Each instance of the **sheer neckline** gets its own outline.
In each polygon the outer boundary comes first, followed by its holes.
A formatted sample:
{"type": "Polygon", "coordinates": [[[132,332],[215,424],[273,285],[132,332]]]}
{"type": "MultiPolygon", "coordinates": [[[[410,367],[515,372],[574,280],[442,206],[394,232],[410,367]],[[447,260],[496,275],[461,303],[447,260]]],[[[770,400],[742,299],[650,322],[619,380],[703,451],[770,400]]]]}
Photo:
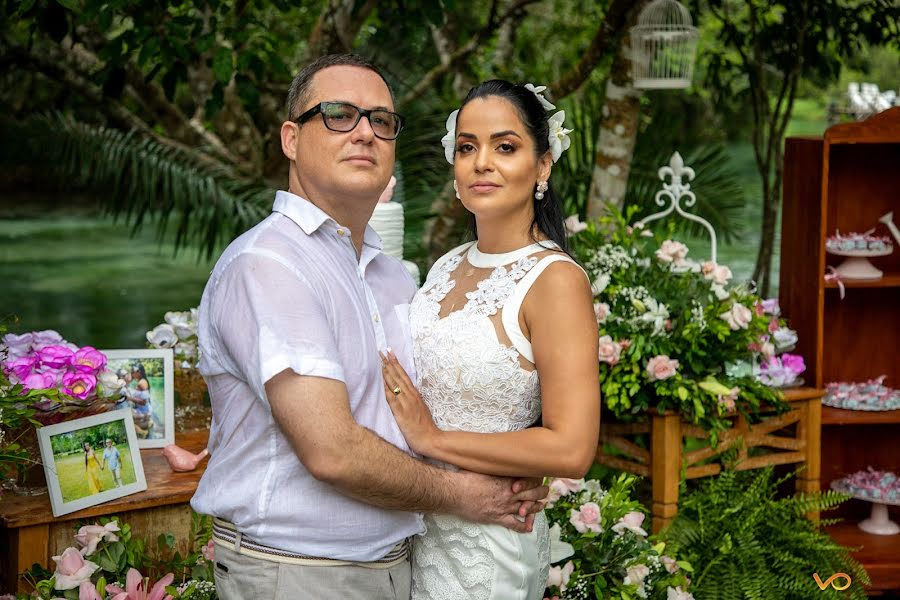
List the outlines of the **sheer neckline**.
{"type": "Polygon", "coordinates": [[[546,240],[541,242],[536,242],[524,247],[509,252],[498,254],[490,254],[479,251],[477,241],[472,246],[467,253],[468,262],[475,267],[482,268],[497,267],[515,262],[521,258],[529,255],[537,251],[559,248],[557,244],[551,240],[546,240]]]}

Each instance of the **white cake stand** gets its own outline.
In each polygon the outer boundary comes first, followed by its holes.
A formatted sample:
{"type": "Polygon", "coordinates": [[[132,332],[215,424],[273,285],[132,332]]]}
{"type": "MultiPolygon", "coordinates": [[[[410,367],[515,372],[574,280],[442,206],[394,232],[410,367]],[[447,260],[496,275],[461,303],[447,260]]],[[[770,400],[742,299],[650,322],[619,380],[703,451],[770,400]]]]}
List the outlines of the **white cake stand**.
{"type": "Polygon", "coordinates": [[[900,533],[900,525],[890,520],[888,512],[888,505],[900,505],[900,502],[893,502],[882,499],[875,499],[851,491],[843,485],[843,480],[832,481],[831,488],[836,491],[850,495],[855,498],[867,501],[872,503],[872,510],[869,518],[862,521],[858,524],[859,528],[868,533],[878,535],[895,535],[900,533]]]}
{"type": "Polygon", "coordinates": [[[890,255],[894,249],[890,247],[884,250],[842,250],[826,249],[827,252],[833,255],[848,257],[835,269],[841,278],[847,279],[868,280],[875,280],[880,279],[884,273],[869,262],[868,258],[873,257],[885,256],[890,255]]]}

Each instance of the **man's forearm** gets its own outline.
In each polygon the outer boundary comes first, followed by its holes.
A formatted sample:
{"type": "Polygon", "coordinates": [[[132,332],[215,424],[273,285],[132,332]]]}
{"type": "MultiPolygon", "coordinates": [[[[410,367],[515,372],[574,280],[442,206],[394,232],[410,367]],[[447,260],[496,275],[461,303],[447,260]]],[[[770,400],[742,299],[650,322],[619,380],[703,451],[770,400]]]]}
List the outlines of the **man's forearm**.
{"type": "Polygon", "coordinates": [[[386,509],[419,512],[453,512],[459,502],[462,480],[456,473],[432,466],[407,454],[384,440],[366,428],[360,427],[354,429],[353,452],[346,452],[338,467],[329,473],[325,480],[347,495],[364,502],[386,509]]]}

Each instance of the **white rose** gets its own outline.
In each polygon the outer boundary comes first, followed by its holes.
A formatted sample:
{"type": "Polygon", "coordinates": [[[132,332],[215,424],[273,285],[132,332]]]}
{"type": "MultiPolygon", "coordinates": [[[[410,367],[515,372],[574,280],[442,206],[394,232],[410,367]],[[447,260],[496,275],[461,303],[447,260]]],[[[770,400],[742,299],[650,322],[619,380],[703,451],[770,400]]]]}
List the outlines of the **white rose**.
{"type": "Polygon", "coordinates": [[[729,292],[725,290],[723,286],[713,283],[710,288],[718,300],[725,300],[730,296],[729,292]]]}
{"type": "Polygon", "coordinates": [[[184,324],[188,323],[191,317],[191,313],[188,311],[170,311],[165,313],[164,318],[165,323],[172,325],[180,324],[184,324]]]}
{"type": "Polygon", "coordinates": [[[117,374],[111,370],[105,369],[99,373],[97,378],[104,397],[108,397],[119,394],[125,385],[124,381],[118,378],[117,374]]]}
{"type": "Polygon", "coordinates": [[[191,343],[179,342],[174,347],[174,351],[176,355],[186,357],[192,357],[196,355],[196,345],[191,343]]]}
{"type": "Polygon", "coordinates": [[[175,334],[182,340],[187,338],[192,337],[197,335],[196,327],[197,326],[193,323],[184,322],[186,323],[177,323],[172,326],[175,334]]]}
{"type": "Polygon", "coordinates": [[[772,334],[776,348],[780,350],[786,349],[794,346],[798,340],[797,332],[787,327],[781,327],[772,334]]]}
{"type": "Polygon", "coordinates": [[[680,242],[669,240],[665,240],[656,252],[656,256],[661,262],[670,263],[675,263],[680,264],[685,258],[688,252],[687,246],[680,242]]]}
{"type": "Polygon", "coordinates": [[[152,330],[147,332],[146,336],[149,343],[157,348],[171,348],[177,343],[178,339],[172,326],[168,324],[160,324],[152,330]]]}

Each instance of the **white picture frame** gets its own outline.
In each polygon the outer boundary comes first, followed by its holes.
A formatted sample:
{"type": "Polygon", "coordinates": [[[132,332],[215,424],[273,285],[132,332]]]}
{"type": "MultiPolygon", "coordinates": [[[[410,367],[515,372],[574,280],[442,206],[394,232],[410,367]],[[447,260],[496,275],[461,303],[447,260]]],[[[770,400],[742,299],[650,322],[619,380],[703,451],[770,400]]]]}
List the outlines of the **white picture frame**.
{"type": "Polygon", "coordinates": [[[56,517],[146,490],[147,486],[131,409],[121,409],[38,428],[37,433],[51,503],[52,513],[56,517]],[[116,453],[107,453],[107,449],[115,449],[116,453]],[[118,468],[113,467],[114,461],[118,468]]]}
{"type": "Polygon", "coordinates": [[[120,408],[130,407],[133,413],[135,429],[140,448],[161,448],[175,443],[174,378],[174,355],[172,349],[114,349],[102,351],[108,358],[107,368],[120,374],[120,379],[125,379],[126,389],[131,389],[134,379],[131,378],[134,365],[138,365],[145,371],[144,376],[149,383],[149,390],[141,390],[135,389],[126,393],[131,399],[124,397],[115,407],[120,408]],[[149,392],[151,397],[149,405],[139,406],[139,392],[149,392]],[[152,376],[145,374],[148,369],[152,376]],[[126,371],[125,376],[121,375],[122,371],[126,371]]]}

